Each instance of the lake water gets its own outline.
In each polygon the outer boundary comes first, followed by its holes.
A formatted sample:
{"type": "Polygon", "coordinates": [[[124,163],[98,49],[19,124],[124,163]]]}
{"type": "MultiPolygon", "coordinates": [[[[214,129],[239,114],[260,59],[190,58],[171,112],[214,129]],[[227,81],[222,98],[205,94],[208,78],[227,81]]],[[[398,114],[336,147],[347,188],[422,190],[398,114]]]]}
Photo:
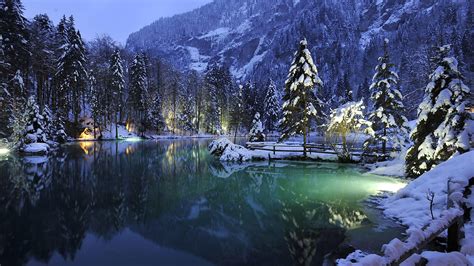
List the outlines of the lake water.
{"type": "Polygon", "coordinates": [[[325,255],[346,244],[368,251],[378,251],[383,243],[401,235],[404,229],[380,216],[380,212],[366,206],[363,200],[381,190],[395,191],[405,184],[395,179],[364,174],[364,170],[356,166],[327,163],[279,161],[238,165],[223,164],[208,154],[207,149],[210,140],[164,140],[160,141],[82,142],[65,145],[49,158],[5,156],[0,157],[0,265],[7,265],[263,265],[322,264],[325,255]]]}

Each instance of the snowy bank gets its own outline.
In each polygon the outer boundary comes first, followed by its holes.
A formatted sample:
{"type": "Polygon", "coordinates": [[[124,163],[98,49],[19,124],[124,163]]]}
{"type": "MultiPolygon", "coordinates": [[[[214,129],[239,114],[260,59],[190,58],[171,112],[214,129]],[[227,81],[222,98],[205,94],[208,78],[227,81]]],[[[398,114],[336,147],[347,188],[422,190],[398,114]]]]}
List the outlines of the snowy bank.
{"type": "Polygon", "coordinates": [[[427,198],[427,193],[431,192],[435,194],[433,209],[435,218],[446,208],[447,187],[448,179],[451,178],[450,187],[451,193],[460,192],[468,185],[470,178],[474,177],[474,151],[472,151],[453,158],[446,162],[442,163],[433,169],[414,180],[407,186],[401,190],[395,195],[386,199],[382,204],[385,215],[398,219],[403,224],[411,228],[421,228],[431,222],[431,215],[429,209],[430,204],[427,198]]]}
{"type": "Polygon", "coordinates": [[[44,143],[32,143],[24,145],[21,149],[21,152],[28,154],[46,154],[49,152],[50,148],[50,147],[48,144],[44,143]]]}
{"type": "MultiPolygon", "coordinates": [[[[393,196],[385,199],[381,203],[385,215],[398,220],[408,227],[407,232],[408,237],[404,242],[396,238],[382,247],[383,256],[372,254],[365,254],[360,251],[350,254],[346,259],[338,260],[338,265],[385,265],[405,252],[416,247],[420,243],[424,242],[432,235],[440,235],[452,219],[464,213],[458,208],[447,208],[447,187],[449,183],[450,200],[458,203],[465,202],[468,208],[474,206],[474,195],[469,195],[468,199],[463,199],[463,191],[469,184],[470,179],[474,177],[474,168],[472,164],[474,160],[474,151],[470,151],[441,164],[412,182],[393,196]],[[434,220],[431,216],[429,194],[434,195],[433,202],[433,212],[434,220]]],[[[427,260],[429,265],[474,265],[474,225],[471,221],[464,226],[465,237],[461,242],[461,252],[455,252],[447,253],[427,251],[413,255],[401,265],[413,265],[423,259],[427,260]]]]}

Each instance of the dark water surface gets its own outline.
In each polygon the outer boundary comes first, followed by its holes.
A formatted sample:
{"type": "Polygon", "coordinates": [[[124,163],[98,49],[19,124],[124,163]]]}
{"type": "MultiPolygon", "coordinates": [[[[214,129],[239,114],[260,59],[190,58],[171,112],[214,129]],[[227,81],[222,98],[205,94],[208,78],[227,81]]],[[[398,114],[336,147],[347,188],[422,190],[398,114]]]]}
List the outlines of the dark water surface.
{"type": "Polygon", "coordinates": [[[378,211],[364,206],[363,200],[381,190],[395,191],[405,184],[393,179],[365,174],[356,166],[327,163],[301,162],[264,162],[241,165],[223,164],[210,156],[207,151],[208,140],[175,140],[171,141],[109,142],[83,142],[66,145],[49,158],[33,157],[0,156],[0,265],[157,265],[290,265],[300,263],[322,265],[325,256],[344,242],[365,250],[376,251],[393,237],[399,237],[403,229],[382,217],[378,211]]]}

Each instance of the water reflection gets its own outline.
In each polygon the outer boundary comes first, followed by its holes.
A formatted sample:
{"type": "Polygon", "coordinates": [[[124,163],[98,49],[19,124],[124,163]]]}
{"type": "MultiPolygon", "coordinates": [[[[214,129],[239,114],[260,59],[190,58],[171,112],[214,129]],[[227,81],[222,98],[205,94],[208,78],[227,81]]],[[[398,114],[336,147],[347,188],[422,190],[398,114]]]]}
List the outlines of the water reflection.
{"type": "Polygon", "coordinates": [[[373,188],[383,183],[395,186],[400,184],[389,179],[363,175],[356,168],[328,164],[276,162],[263,162],[241,165],[223,164],[208,156],[206,148],[209,141],[199,140],[176,141],[118,142],[82,142],[65,146],[49,158],[37,157],[19,158],[9,155],[8,159],[0,160],[0,265],[35,265],[40,263],[90,265],[92,258],[103,263],[119,262],[136,264],[151,265],[166,261],[197,265],[206,263],[231,265],[250,264],[285,265],[317,265],[322,263],[325,255],[333,251],[343,242],[358,243],[366,239],[349,237],[354,229],[376,234],[371,240],[376,246],[401,233],[399,229],[387,229],[384,233],[376,232],[375,228],[381,228],[359,202],[372,192],[373,188]],[[91,239],[100,239],[106,243],[98,248],[91,239]],[[127,252],[111,252],[120,247],[126,247],[127,252]],[[152,258],[150,254],[162,254],[152,258]],[[150,250],[145,255],[142,250],[150,250]]]}

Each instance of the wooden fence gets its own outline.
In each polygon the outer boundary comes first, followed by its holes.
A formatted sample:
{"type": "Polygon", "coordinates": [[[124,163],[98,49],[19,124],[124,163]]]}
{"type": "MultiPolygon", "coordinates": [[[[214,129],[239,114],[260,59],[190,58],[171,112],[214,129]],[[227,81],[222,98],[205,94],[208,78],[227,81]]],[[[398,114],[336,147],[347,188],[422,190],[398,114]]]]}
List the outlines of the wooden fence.
{"type": "MultiPolygon", "coordinates": [[[[303,144],[286,144],[270,142],[247,142],[246,145],[247,148],[252,150],[269,151],[275,155],[280,152],[299,153],[304,153],[303,144]]],[[[338,151],[337,153],[332,146],[324,144],[309,143],[305,146],[306,148],[306,152],[310,154],[315,153],[325,154],[338,155],[338,151]]],[[[350,149],[351,156],[369,157],[374,158],[387,159],[390,155],[374,152],[367,152],[362,148],[358,147],[354,147],[350,149]]],[[[396,149],[387,148],[387,153],[394,151],[396,149]]],[[[342,149],[342,144],[336,144],[336,148],[339,147],[342,149]]]]}

